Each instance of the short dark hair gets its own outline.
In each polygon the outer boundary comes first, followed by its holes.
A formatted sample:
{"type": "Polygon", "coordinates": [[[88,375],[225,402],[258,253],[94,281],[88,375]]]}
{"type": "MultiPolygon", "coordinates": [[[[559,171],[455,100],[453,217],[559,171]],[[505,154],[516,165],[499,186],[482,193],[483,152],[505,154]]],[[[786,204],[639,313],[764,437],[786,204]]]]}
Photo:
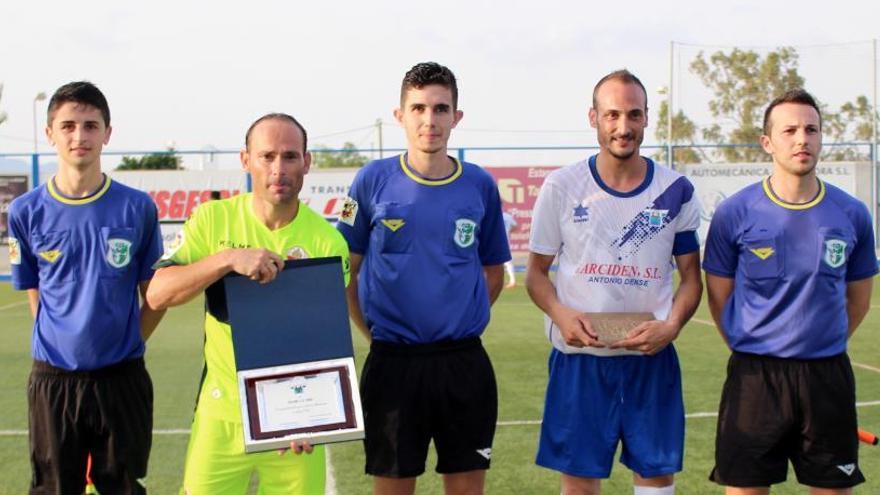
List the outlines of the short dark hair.
{"type": "Polygon", "coordinates": [[[640,88],[645,96],[645,108],[647,111],[647,92],[643,84],[639,78],[626,69],[620,69],[610,73],[601,78],[594,88],[592,96],[592,107],[597,109],[597,95],[600,88],[606,82],[613,80],[617,80],[626,84],[635,84],[640,88]]]}
{"type": "Polygon", "coordinates": [[[249,150],[249,142],[252,131],[260,123],[267,120],[280,120],[289,122],[299,129],[303,137],[303,154],[305,154],[308,148],[307,145],[307,133],[304,127],[292,116],[286,113],[274,112],[264,115],[253,122],[247,130],[245,138],[245,146],[246,150],[249,150]]]}
{"type": "Polygon", "coordinates": [[[404,103],[406,92],[411,88],[421,89],[429,85],[440,85],[450,90],[452,94],[453,105],[453,109],[457,109],[458,95],[457,81],[452,71],[446,67],[435,62],[423,62],[415,65],[405,74],[401,86],[400,99],[402,107],[404,103]]]}
{"type": "Polygon", "coordinates": [[[47,110],[47,121],[50,126],[56,111],[65,103],[71,102],[82,105],[87,105],[96,108],[101,112],[105,126],[110,127],[110,112],[108,103],[103,93],[93,84],[87,81],[74,81],[66,84],[57,89],[50,99],[47,110]]]}
{"type": "Polygon", "coordinates": [[[819,126],[821,131],[822,123],[822,118],[821,111],[814,97],[802,88],[798,88],[787,91],[773,100],[768,106],[764,113],[762,134],[769,136],[771,129],[770,116],[773,109],[780,104],[791,103],[806,105],[815,109],[819,117],[819,126]]]}

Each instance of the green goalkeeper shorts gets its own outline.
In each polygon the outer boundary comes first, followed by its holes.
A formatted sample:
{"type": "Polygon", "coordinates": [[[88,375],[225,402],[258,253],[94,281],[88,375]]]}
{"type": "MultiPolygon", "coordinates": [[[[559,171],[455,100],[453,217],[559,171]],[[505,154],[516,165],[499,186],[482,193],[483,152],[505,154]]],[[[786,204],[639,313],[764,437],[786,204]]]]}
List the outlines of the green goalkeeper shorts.
{"type": "Polygon", "coordinates": [[[259,481],[258,495],[291,494],[311,495],[325,493],[325,455],[323,447],[317,446],[312,454],[296,455],[289,451],[281,455],[276,451],[246,454],[244,448],[242,425],[240,423],[221,421],[196,414],[188,446],[185,468],[184,481],[180,494],[199,495],[244,495],[247,491],[252,474],[256,471],[259,481]]]}

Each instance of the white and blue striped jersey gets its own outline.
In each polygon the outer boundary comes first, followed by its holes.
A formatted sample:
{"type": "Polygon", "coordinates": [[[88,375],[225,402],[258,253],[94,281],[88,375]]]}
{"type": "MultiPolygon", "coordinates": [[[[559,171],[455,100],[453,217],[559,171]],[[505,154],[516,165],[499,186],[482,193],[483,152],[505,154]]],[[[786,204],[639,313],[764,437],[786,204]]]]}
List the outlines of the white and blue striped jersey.
{"type": "MultiPolygon", "coordinates": [[[[652,313],[656,319],[665,320],[672,306],[674,257],[700,250],[696,232],[699,222],[699,207],[692,184],[682,175],[645,157],[647,173],[641,185],[629,192],[617,192],[603,182],[598,173],[595,155],[588,159],[555,171],[548,176],[541,189],[533,214],[530,243],[530,250],[539,255],[557,255],[558,269],[555,282],[558,299],[566,306],[585,312],[609,312],[652,313]]],[[[549,317],[545,316],[546,333],[555,347],[564,353],[587,353],[604,356],[630,354],[635,352],[602,348],[577,348],[568,346],[549,317]]]]}

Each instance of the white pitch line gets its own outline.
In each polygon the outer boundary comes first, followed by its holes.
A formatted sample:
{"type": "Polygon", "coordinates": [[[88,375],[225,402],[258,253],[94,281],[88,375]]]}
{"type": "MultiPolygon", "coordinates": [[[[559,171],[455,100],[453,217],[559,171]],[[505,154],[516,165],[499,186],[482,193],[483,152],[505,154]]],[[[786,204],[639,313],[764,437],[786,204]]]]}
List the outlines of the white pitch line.
{"type": "Polygon", "coordinates": [[[856,362],[851,362],[852,366],[872,371],[878,373],[880,373],[880,368],[856,362]]]}
{"type": "Polygon", "coordinates": [[[509,421],[498,421],[496,426],[524,426],[539,425],[543,422],[540,420],[511,420],[509,421]]]}
{"type": "Polygon", "coordinates": [[[2,306],[0,306],[0,311],[1,311],[24,305],[26,305],[30,302],[26,300],[25,301],[21,301],[9,304],[2,306]]]}
{"type": "Polygon", "coordinates": [[[157,429],[152,431],[154,435],[180,435],[184,434],[189,435],[190,433],[190,429],[157,429]]]}
{"type": "MultiPolygon", "coordinates": [[[[529,426],[540,425],[542,421],[540,420],[513,420],[509,421],[499,421],[496,426],[529,426]]],[[[694,418],[717,417],[717,412],[699,412],[695,413],[685,414],[685,418],[694,418]]]]}
{"type": "Polygon", "coordinates": [[[334,471],[331,456],[331,449],[329,446],[325,448],[326,469],[325,482],[325,495],[337,495],[337,490],[334,471]]]}
{"type": "MultiPolygon", "coordinates": [[[[508,420],[497,422],[497,426],[532,426],[541,424],[541,420],[508,420]]],[[[175,435],[190,434],[190,429],[161,429],[152,431],[154,435],[175,435]]],[[[717,417],[717,412],[695,412],[684,415],[688,419],[704,418],[710,418],[717,417]]],[[[19,436],[27,436],[28,430],[0,430],[0,437],[19,436]]],[[[857,402],[855,406],[859,408],[880,406],[880,400],[873,401],[857,402]]],[[[329,463],[330,456],[328,448],[325,452],[329,463]]],[[[328,473],[328,480],[331,479],[332,473],[328,473]]]]}
{"type": "Polygon", "coordinates": [[[697,318],[692,318],[688,321],[699,323],[701,324],[710,326],[715,327],[715,326],[714,322],[697,318]]]}
{"type": "MultiPolygon", "coordinates": [[[[878,373],[880,373],[880,368],[865,364],[853,361],[851,364],[852,366],[871,371],[878,373]]],[[[691,321],[702,324],[711,326],[715,326],[713,322],[696,318],[691,318],[690,322],[691,321]]],[[[880,307],[880,306],[871,306],[874,307],[880,307]]]]}

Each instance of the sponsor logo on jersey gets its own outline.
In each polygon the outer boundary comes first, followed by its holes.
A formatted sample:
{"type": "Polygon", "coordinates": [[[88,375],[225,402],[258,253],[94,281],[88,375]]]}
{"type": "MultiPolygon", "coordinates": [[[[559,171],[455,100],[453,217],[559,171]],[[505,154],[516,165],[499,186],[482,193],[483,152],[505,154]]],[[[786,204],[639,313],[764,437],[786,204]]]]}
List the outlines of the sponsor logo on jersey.
{"type": "Polygon", "coordinates": [[[650,209],[645,209],[646,217],[646,222],[649,227],[662,227],[664,224],[664,220],[668,214],[668,210],[650,209]]]}
{"type": "Polygon", "coordinates": [[[21,256],[20,247],[19,243],[17,239],[13,237],[9,237],[8,242],[9,258],[10,264],[17,265],[21,265],[21,256]]]}
{"type": "Polygon", "coordinates": [[[50,263],[55,263],[62,254],[61,250],[49,250],[47,251],[39,252],[38,255],[39,256],[50,263]]]}
{"type": "Polygon", "coordinates": [[[475,239],[476,223],[469,219],[464,218],[456,220],[455,225],[454,241],[459,247],[466,248],[472,245],[475,239]]]}
{"type": "Polygon", "coordinates": [[[295,246],[287,251],[286,255],[286,259],[291,260],[306,259],[310,257],[304,248],[300,246],[295,246]]]}
{"type": "Polygon", "coordinates": [[[355,221],[358,209],[358,205],[357,201],[350,197],[346,197],[343,204],[339,219],[339,221],[346,224],[350,226],[354,226],[355,221]]]}
{"type": "Polygon", "coordinates": [[[241,242],[232,240],[220,240],[218,244],[221,248],[240,249],[247,249],[252,247],[251,245],[245,242],[241,242]]]}
{"type": "Polygon", "coordinates": [[[106,256],[108,263],[115,268],[121,268],[127,266],[131,260],[131,241],[126,239],[114,238],[110,238],[108,241],[108,250],[106,256]]]}
{"type": "Polygon", "coordinates": [[[849,464],[840,465],[836,465],[837,468],[848,476],[850,476],[854,473],[856,468],[856,464],[854,463],[847,463],[849,464]]]}
{"type": "Polygon", "coordinates": [[[756,255],[759,259],[763,260],[767,259],[775,253],[774,247],[764,247],[752,248],[748,250],[756,255]]]}
{"type": "Polygon", "coordinates": [[[491,453],[492,451],[491,446],[490,448],[476,449],[477,454],[488,460],[491,460],[491,453]]]}
{"type": "Polygon", "coordinates": [[[846,256],[845,252],[846,248],[846,242],[837,239],[825,240],[825,247],[824,260],[826,264],[832,268],[837,268],[843,265],[846,260],[846,256]]]}
{"type": "Polygon", "coordinates": [[[575,205],[573,212],[573,223],[581,223],[589,221],[589,211],[588,207],[581,205],[575,205]]]}
{"type": "Polygon", "coordinates": [[[405,225],[405,221],[402,219],[382,219],[381,222],[383,225],[393,232],[395,232],[401,228],[405,225]]]}

